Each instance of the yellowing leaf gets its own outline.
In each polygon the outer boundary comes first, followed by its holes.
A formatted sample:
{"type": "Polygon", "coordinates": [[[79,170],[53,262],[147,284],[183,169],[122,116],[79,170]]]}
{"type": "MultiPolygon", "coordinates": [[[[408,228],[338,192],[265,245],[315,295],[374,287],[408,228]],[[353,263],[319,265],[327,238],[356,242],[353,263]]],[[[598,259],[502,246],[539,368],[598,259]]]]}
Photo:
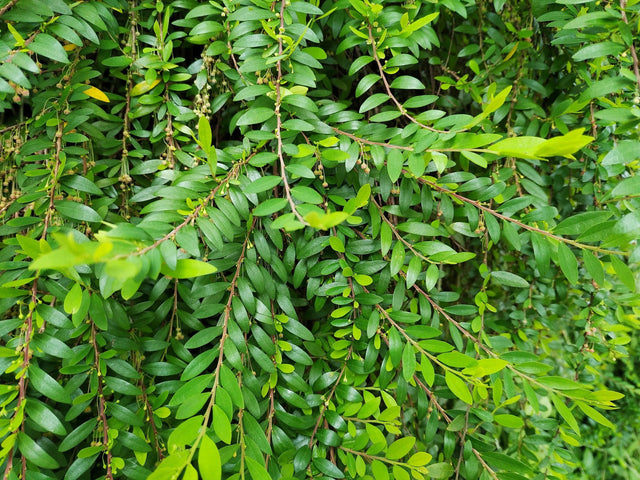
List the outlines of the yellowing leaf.
{"type": "Polygon", "coordinates": [[[76,45],[72,43],[68,43],[68,44],[63,45],[63,49],[68,52],[71,51],[73,51],[76,47],[76,45]]]}
{"type": "MultiPolygon", "coordinates": [[[[105,102],[110,102],[110,101],[105,93],[96,87],[91,86],[87,89],[83,91],[84,94],[95,99],[105,102]]],[[[72,43],[71,46],[75,46],[72,43]]]]}
{"type": "Polygon", "coordinates": [[[148,83],[144,80],[133,87],[131,91],[131,96],[136,96],[141,95],[149,91],[155,87],[161,80],[157,77],[152,83],[148,83]]]}

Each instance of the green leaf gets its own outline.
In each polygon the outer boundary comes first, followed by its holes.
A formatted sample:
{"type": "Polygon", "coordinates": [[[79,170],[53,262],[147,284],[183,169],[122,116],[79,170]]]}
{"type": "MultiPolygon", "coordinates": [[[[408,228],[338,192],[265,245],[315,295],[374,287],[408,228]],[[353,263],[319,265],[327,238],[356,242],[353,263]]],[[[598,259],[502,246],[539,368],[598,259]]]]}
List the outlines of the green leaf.
{"type": "Polygon", "coordinates": [[[414,77],[406,75],[402,75],[397,77],[391,82],[390,87],[397,89],[417,90],[421,90],[425,91],[426,87],[421,81],[414,77]]]}
{"type": "Polygon", "coordinates": [[[635,277],[632,271],[624,262],[614,255],[610,255],[611,264],[615,272],[618,277],[622,282],[630,291],[635,292],[636,290],[636,284],[635,277]]]}
{"type": "Polygon", "coordinates": [[[611,217],[611,212],[607,211],[595,211],[593,212],[585,212],[567,218],[558,224],[553,230],[554,233],[560,235],[580,235],[590,228],[606,221],[611,217]]]}
{"type": "Polygon", "coordinates": [[[580,389],[585,387],[582,384],[566,378],[557,376],[547,376],[538,379],[537,381],[542,384],[553,389],[560,390],[575,390],[580,389]]]}
{"type": "Polygon", "coordinates": [[[287,198],[272,198],[266,200],[262,202],[254,208],[253,213],[254,216],[269,216],[285,208],[288,203],[287,198]]]}
{"type": "Polygon", "coordinates": [[[62,215],[73,220],[92,222],[101,222],[102,218],[95,210],[88,206],[80,203],[62,200],[54,203],[55,209],[62,215]]]}
{"type": "Polygon", "coordinates": [[[495,468],[509,472],[524,474],[528,474],[532,472],[530,467],[522,462],[510,456],[497,452],[487,452],[482,454],[483,459],[488,463],[495,468]]]}
{"type": "Polygon", "coordinates": [[[570,410],[558,396],[551,394],[550,397],[554,406],[560,415],[567,423],[577,435],[580,435],[580,430],[577,422],[570,410]]]}
{"type": "Polygon", "coordinates": [[[376,93],[371,96],[364,101],[359,109],[360,114],[368,111],[379,106],[387,101],[390,97],[386,94],[380,93],[376,93]]]}
{"type": "Polygon", "coordinates": [[[526,136],[519,137],[513,137],[507,138],[488,147],[494,152],[503,156],[510,156],[519,158],[532,159],[538,158],[534,152],[545,140],[541,138],[526,136]]]}
{"type": "Polygon", "coordinates": [[[43,33],[39,33],[32,42],[28,45],[28,49],[37,54],[62,63],[70,63],[66,52],[60,42],[50,35],[43,33]]]}
{"type": "Polygon", "coordinates": [[[599,412],[585,403],[581,401],[576,401],[576,405],[590,418],[596,422],[604,426],[613,430],[616,430],[616,426],[599,412]]]}
{"type": "Polygon", "coordinates": [[[219,406],[214,404],[212,408],[212,422],[216,435],[225,443],[230,445],[232,438],[231,424],[227,416],[224,412],[219,406]]]}
{"type": "Polygon", "coordinates": [[[48,398],[57,402],[68,404],[72,402],[68,392],[52,377],[44,371],[32,363],[28,368],[30,384],[41,394],[48,398]]]}
{"type": "Polygon", "coordinates": [[[401,33],[405,36],[414,32],[422,28],[432,22],[438,17],[439,13],[437,11],[424,16],[414,20],[410,23],[408,25],[404,26],[401,33]]]}
{"type": "Polygon", "coordinates": [[[391,275],[395,275],[399,272],[405,261],[405,251],[404,247],[402,243],[397,241],[393,248],[391,257],[390,266],[391,275]]]}
{"type": "Polygon", "coordinates": [[[416,440],[415,437],[408,436],[399,439],[390,444],[387,450],[386,458],[390,460],[397,460],[407,455],[411,450],[415,444],[416,440]]]}
{"type": "Polygon", "coordinates": [[[82,290],[80,284],[74,283],[70,290],[66,294],[64,302],[64,309],[66,313],[71,314],[75,314],[80,310],[82,301],[82,290]]]}
{"type": "Polygon", "coordinates": [[[351,65],[348,72],[349,76],[353,76],[357,72],[365,66],[373,61],[373,57],[366,55],[362,55],[355,59],[355,60],[351,65]]]}
{"type": "Polygon", "coordinates": [[[63,436],[67,434],[66,428],[57,416],[51,411],[47,405],[35,399],[29,399],[27,403],[26,410],[27,417],[39,426],[46,432],[51,432],[56,435],[63,436]]]}
{"type": "Polygon", "coordinates": [[[55,469],[60,467],[60,465],[56,459],[50,455],[36,442],[24,432],[20,431],[18,434],[17,445],[20,452],[28,461],[41,468],[48,469],[55,469]]]}
{"type": "Polygon", "coordinates": [[[578,265],[576,257],[568,246],[561,242],[558,246],[558,263],[564,275],[570,283],[575,284],[578,282],[578,265]]]}
{"type": "Polygon", "coordinates": [[[611,193],[612,197],[616,198],[630,196],[636,196],[640,194],[640,176],[637,175],[632,177],[623,179],[622,181],[615,186],[611,193]]]}
{"type": "Polygon", "coordinates": [[[582,48],[572,55],[573,60],[578,62],[600,57],[611,55],[617,55],[626,49],[626,47],[619,43],[608,41],[588,45],[582,48]]]}
{"type": "Polygon", "coordinates": [[[413,256],[409,262],[406,275],[406,280],[407,288],[411,288],[415,283],[417,281],[420,274],[422,270],[422,262],[419,257],[413,256]]]}
{"type": "MultiPolygon", "coordinates": [[[[344,473],[333,463],[326,459],[317,457],[312,460],[313,465],[322,473],[332,478],[336,478],[340,479],[345,478],[344,473]]],[[[269,479],[272,477],[268,477],[269,479]]]]}
{"type": "Polygon", "coordinates": [[[536,147],[533,154],[538,157],[561,156],[572,158],[571,155],[579,150],[593,141],[593,138],[582,134],[584,132],[584,128],[580,128],[572,131],[560,137],[556,137],[545,141],[536,147]]]}
{"type": "Polygon", "coordinates": [[[311,188],[304,186],[296,186],[291,189],[291,193],[294,198],[302,202],[313,204],[318,204],[323,203],[324,199],[318,192],[311,188]]]}
{"type": "Polygon", "coordinates": [[[371,464],[371,469],[375,479],[378,480],[389,480],[389,472],[387,467],[384,463],[379,460],[374,460],[371,464]]]}
{"type": "Polygon", "coordinates": [[[505,271],[491,271],[491,277],[494,281],[500,285],[510,287],[523,288],[527,288],[531,285],[525,279],[513,273],[505,271]]]}
{"type": "MultiPolygon", "coordinates": [[[[640,158],[640,142],[633,140],[623,140],[618,143],[608,152],[602,160],[602,165],[611,165],[628,164],[640,158]]],[[[618,186],[624,184],[626,179],[621,182],[618,186]]],[[[613,190],[612,195],[616,190],[617,186],[613,190]]]]}
{"type": "Polygon", "coordinates": [[[493,417],[496,423],[505,427],[518,429],[524,427],[524,422],[521,418],[514,415],[508,414],[494,414],[493,417]]]}
{"type": "Polygon", "coordinates": [[[416,368],[416,363],[415,353],[413,347],[410,343],[407,343],[404,348],[402,358],[402,371],[404,379],[408,382],[413,376],[415,372],[416,368]]]}
{"type": "Polygon", "coordinates": [[[465,382],[458,376],[453,373],[448,369],[445,373],[445,381],[447,385],[453,394],[461,400],[467,404],[472,405],[473,401],[471,394],[465,382]]]}
{"type": "Polygon", "coordinates": [[[279,185],[282,180],[282,178],[278,176],[265,176],[258,178],[248,185],[243,189],[244,193],[249,194],[255,194],[260,193],[264,191],[270,190],[279,185]]]}
{"type": "Polygon", "coordinates": [[[217,271],[216,267],[208,263],[199,260],[191,259],[178,259],[174,270],[164,263],[160,270],[162,274],[172,278],[181,279],[193,278],[214,273],[217,271]]]}
{"type": "Polygon", "coordinates": [[[198,135],[201,147],[207,155],[212,146],[212,133],[210,123],[204,115],[200,116],[198,124],[198,135]]]}
{"type": "Polygon", "coordinates": [[[312,170],[308,167],[304,165],[300,164],[288,164],[285,168],[288,173],[295,176],[311,179],[315,179],[315,175],[312,170]]]}
{"type": "Polygon", "coordinates": [[[221,480],[221,460],[218,448],[214,442],[205,434],[202,438],[198,452],[198,469],[202,480],[221,480]]]}
{"type": "Polygon", "coordinates": [[[433,365],[429,359],[426,355],[421,355],[421,367],[422,375],[424,379],[428,386],[433,386],[435,379],[435,371],[433,365]]]}
{"type": "Polygon", "coordinates": [[[260,107],[251,108],[238,118],[238,121],[235,123],[239,126],[260,124],[265,122],[275,115],[274,110],[270,108],[260,107]]]}
{"type": "Polygon", "coordinates": [[[186,446],[191,444],[195,441],[202,426],[203,416],[199,415],[188,419],[177,426],[171,433],[167,441],[167,445],[170,451],[176,448],[181,449],[186,446]]]}
{"type": "Polygon", "coordinates": [[[440,462],[427,466],[427,473],[432,479],[441,480],[447,479],[451,477],[454,473],[454,469],[452,465],[444,462],[440,462]]]}
{"type": "Polygon", "coordinates": [[[487,359],[479,359],[476,364],[469,367],[464,368],[462,373],[466,375],[472,375],[470,376],[480,377],[493,374],[498,372],[505,368],[508,364],[508,362],[504,360],[495,358],[489,358],[487,359]]]}
{"type": "Polygon", "coordinates": [[[585,249],[582,253],[584,264],[589,274],[592,278],[598,285],[602,285],[604,282],[604,269],[602,263],[598,257],[594,253],[590,251],[585,249]]]}
{"type": "Polygon", "coordinates": [[[402,154],[399,150],[392,150],[387,157],[387,170],[390,178],[392,182],[396,182],[401,175],[404,163],[404,158],[402,154]]]}

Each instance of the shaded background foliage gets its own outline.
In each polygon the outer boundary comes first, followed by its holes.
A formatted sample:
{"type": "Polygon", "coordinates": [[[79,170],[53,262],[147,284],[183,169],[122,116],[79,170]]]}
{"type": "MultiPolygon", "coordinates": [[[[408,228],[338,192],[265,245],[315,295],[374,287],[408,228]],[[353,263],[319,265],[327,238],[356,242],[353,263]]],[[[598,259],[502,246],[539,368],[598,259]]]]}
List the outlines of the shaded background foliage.
{"type": "Polygon", "coordinates": [[[455,0],[368,3],[358,0],[316,3],[303,1],[163,2],[12,0],[0,6],[0,174],[3,180],[0,267],[1,458],[4,478],[72,479],[365,478],[563,479],[634,478],[638,475],[638,383],[633,332],[637,327],[638,191],[640,73],[633,39],[637,36],[639,3],[573,0],[466,2],[455,0]]]}

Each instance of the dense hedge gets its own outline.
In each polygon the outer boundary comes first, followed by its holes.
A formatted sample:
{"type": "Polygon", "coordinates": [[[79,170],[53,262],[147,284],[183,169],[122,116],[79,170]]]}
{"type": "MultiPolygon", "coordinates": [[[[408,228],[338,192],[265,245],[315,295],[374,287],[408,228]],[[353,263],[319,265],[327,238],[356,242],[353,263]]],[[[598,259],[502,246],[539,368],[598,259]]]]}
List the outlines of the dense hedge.
{"type": "Polygon", "coordinates": [[[638,429],[640,415],[636,358],[639,300],[635,278],[640,257],[639,163],[640,81],[636,48],[640,3],[579,0],[406,0],[273,1],[1,0],[0,5],[0,175],[3,182],[0,224],[0,460],[4,479],[299,479],[310,478],[518,480],[525,479],[624,479],[640,477],[638,429]]]}

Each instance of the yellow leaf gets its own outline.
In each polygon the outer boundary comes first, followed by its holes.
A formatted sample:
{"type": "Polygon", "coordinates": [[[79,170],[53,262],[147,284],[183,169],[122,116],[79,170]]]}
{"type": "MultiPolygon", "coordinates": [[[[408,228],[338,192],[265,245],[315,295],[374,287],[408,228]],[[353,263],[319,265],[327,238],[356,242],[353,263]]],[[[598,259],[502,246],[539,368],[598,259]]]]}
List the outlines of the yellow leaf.
{"type": "Polygon", "coordinates": [[[110,101],[104,92],[97,88],[92,86],[91,85],[88,89],[84,90],[84,92],[83,93],[95,99],[105,102],[110,102],[110,101]]]}
{"type": "Polygon", "coordinates": [[[135,96],[143,94],[149,91],[155,87],[161,80],[157,77],[153,82],[149,83],[143,81],[137,84],[132,88],[131,93],[132,96],[135,96]]]}
{"type": "Polygon", "coordinates": [[[63,46],[63,49],[68,52],[71,51],[73,51],[76,47],[76,45],[72,43],[68,43],[63,46]]]}

